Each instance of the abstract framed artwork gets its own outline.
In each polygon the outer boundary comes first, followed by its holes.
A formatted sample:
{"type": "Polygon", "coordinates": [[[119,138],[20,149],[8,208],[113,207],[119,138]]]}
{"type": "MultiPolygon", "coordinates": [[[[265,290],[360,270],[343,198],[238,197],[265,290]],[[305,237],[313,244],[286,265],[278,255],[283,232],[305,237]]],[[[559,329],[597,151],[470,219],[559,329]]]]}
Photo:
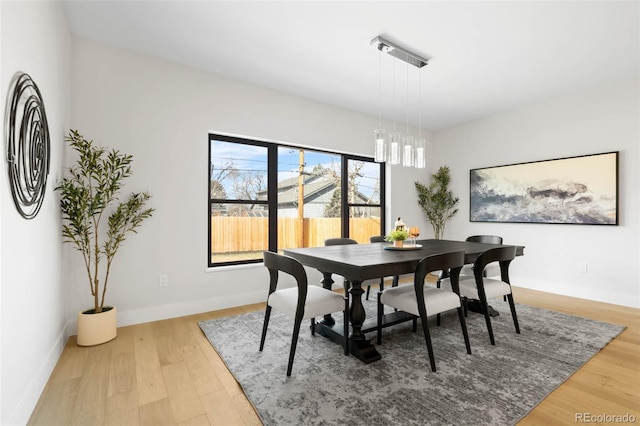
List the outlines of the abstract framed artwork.
{"type": "Polygon", "coordinates": [[[618,160],[619,152],[612,152],[476,169],[470,170],[470,222],[480,222],[612,225],[619,225],[618,206],[618,160]]]}
{"type": "Polygon", "coordinates": [[[10,88],[6,118],[6,128],[7,166],[12,196],[16,207],[20,215],[26,219],[33,219],[38,213],[43,203],[50,164],[50,140],[48,124],[43,100],[39,88],[27,73],[18,72],[14,77],[10,88]]]}

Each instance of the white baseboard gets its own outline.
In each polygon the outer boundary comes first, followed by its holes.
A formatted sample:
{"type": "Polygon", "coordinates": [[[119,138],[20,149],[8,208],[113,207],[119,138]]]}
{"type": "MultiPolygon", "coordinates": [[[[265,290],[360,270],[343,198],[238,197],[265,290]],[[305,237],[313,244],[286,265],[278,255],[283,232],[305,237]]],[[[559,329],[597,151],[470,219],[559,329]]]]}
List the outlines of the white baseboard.
{"type": "MultiPolygon", "coordinates": [[[[190,315],[240,306],[266,301],[266,294],[263,290],[258,292],[248,293],[224,297],[219,297],[202,300],[192,301],[167,305],[153,306],[148,308],[125,311],[119,309],[117,323],[118,327],[144,323],[190,315]]],[[[72,319],[67,322],[66,331],[68,336],[77,334],[77,319],[72,319]]]]}
{"type": "Polygon", "coordinates": [[[66,332],[67,327],[64,327],[59,334],[48,353],[42,357],[43,362],[35,373],[24,394],[19,400],[18,404],[10,415],[9,424],[14,425],[23,425],[27,424],[38,401],[64,349],[68,336],[66,332]]]}
{"type": "Polygon", "coordinates": [[[617,292],[608,287],[604,287],[600,289],[587,288],[574,285],[569,285],[548,280],[543,280],[511,276],[510,279],[512,285],[519,287],[555,294],[617,305],[635,308],[640,308],[640,301],[637,294],[628,294],[617,292]]]}

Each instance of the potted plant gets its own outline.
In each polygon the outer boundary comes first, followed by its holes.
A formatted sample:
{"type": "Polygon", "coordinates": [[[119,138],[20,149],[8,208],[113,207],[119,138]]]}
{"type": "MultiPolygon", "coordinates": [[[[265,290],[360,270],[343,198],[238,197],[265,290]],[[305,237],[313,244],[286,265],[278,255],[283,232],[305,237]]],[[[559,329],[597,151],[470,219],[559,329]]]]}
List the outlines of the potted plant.
{"type": "Polygon", "coordinates": [[[409,236],[409,232],[402,228],[392,230],[385,238],[385,241],[393,242],[395,247],[402,247],[404,242],[409,236]]]}
{"type": "Polygon", "coordinates": [[[75,130],[70,130],[66,140],[78,155],[77,164],[67,169],[66,175],[60,179],[55,189],[60,192],[60,203],[63,222],[62,231],[64,242],[71,243],[82,254],[94,307],[78,314],[78,330],[77,343],[81,346],[90,346],[100,344],[115,338],[117,333],[116,307],[105,306],[105,299],[110,270],[114,257],[129,232],[136,232],[143,220],[151,216],[154,208],[144,208],[150,196],[147,192],[132,193],[126,201],[119,201],[118,195],[125,179],[132,175],[132,156],[94,145],[92,141],[88,141],[75,130]]]}
{"type": "Polygon", "coordinates": [[[446,223],[451,218],[457,213],[458,209],[459,198],[453,196],[453,194],[448,188],[450,181],[450,171],[448,166],[441,166],[436,173],[432,175],[432,181],[427,187],[416,180],[415,185],[418,195],[418,203],[425,214],[426,218],[431,224],[434,231],[435,239],[442,239],[446,223]]]}

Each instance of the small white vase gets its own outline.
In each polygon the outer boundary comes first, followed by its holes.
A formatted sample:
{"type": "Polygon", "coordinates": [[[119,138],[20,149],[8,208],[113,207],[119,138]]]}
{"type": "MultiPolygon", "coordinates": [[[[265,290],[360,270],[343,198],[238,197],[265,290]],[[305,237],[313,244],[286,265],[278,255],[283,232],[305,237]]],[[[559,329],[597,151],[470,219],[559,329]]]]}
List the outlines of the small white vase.
{"type": "Polygon", "coordinates": [[[77,326],[78,330],[77,339],[78,346],[92,346],[104,343],[114,339],[117,335],[117,311],[114,306],[110,309],[97,314],[86,311],[78,313],[77,320],[77,326]]]}
{"type": "Polygon", "coordinates": [[[394,243],[394,247],[399,247],[399,248],[403,247],[403,245],[404,241],[402,240],[395,240],[394,243]]]}

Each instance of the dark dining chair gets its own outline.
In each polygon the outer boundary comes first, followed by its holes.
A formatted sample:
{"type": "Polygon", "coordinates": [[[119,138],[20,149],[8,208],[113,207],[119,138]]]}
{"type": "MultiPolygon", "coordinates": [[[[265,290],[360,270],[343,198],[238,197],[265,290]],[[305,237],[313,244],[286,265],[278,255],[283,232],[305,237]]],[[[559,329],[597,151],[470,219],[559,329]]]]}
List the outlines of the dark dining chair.
{"type": "MultiPolygon", "coordinates": [[[[380,243],[385,242],[385,236],[383,235],[378,235],[377,236],[373,236],[369,237],[370,243],[380,243]]],[[[392,287],[396,287],[398,284],[399,280],[399,276],[395,275],[397,276],[393,276],[392,283],[392,287]]],[[[384,277],[380,277],[380,291],[384,291],[384,277]]],[[[366,295],[365,299],[368,300],[369,298],[371,285],[368,285],[367,288],[366,295]]]]}
{"type": "MultiPolygon", "coordinates": [[[[490,244],[502,244],[504,239],[500,236],[492,235],[474,235],[466,238],[466,242],[474,242],[490,244]]],[[[499,275],[500,271],[499,266],[494,264],[487,267],[483,273],[484,277],[499,275]]],[[[460,272],[461,279],[466,277],[473,276],[473,264],[469,265],[465,265],[460,272]]],[[[480,301],[474,299],[470,302],[467,300],[465,307],[465,313],[468,306],[472,303],[472,307],[480,305],[480,301]]],[[[488,306],[490,316],[498,316],[499,314],[492,306],[488,306]]],[[[437,287],[441,286],[442,279],[448,275],[441,273],[437,281],[437,287]]],[[[440,325],[440,315],[437,318],[437,325],[440,325]]],[[[471,310],[478,311],[477,308],[471,310]]],[[[506,296],[503,300],[506,301],[506,296]]]]}
{"type": "MultiPolygon", "coordinates": [[[[516,332],[520,335],[520,330],[510,283],[509,274],[509,268],[511,261],[516,257],[516,246],[505,247],[490,249],[482,253],[476,260],[473,265],[474,276],[460,277],[459,282],[459,287],[465,309],[466,315],[468,299],[478,299],[486,322],[491,344],[495,346],[495,341],[490,318],[488,299],[502,297],[506,297],[509,304],[516,332]],[[500,279],[485,277],[484,272],[487,266],[495,263],[499,264],[501,275],[500,279]]],[[[444,282],[450,280],[444,279],[442,288],[452,284],[444,282]]]]}
{"type": "MultiPolygon", "coordinates": [[[[331,238],[325,240],[325,246],[344,245],[355,244],[359,244],[356,240],[349,238],[331,238]]],[[[369,294],[370,288],[373,282],[374,284],[378,280],[365,280],[362,284],[362,286],[367,286],[366,297],[367,301],[369,294]]],[[[351,283],[344,277],[342,277],[343,281],[343,285],[345,290],[345,294],[349,294],[347,293],[351,286],[351,283]]],[[[379,286],[383,286],[383,282],[381,281],[379,286]]]]}
{"type": "Polygon", "coordinates": [[[343,312],[344,354],[348,356],[348,298],[329,290],[313,285],[308,285],[306,272],[302,264],[290,257],[272,252],[263,252],[264,266],[269,270],[270,279],[268,296],[259,350],[263,351],[271,312],[273,308],[293,318],[294,322],[293,333],[287,370],[287,377],[291,374],[301,323],[306,319],[311,319],[311,334],[315,336],[315,317],[321,316],[337,312],[343,312]],[[278,289],[279,272],[292,276],[297,283],[297,287],[278,289]]]}
{"type": "MultiPolygon", "coordinates": [[[[474,235],[466,238],[466,241],[471,242],[476,242],[490,244],[503,244],[503,239],[501,236],[491,235],[474,235]]],[[[500,269],[496,265],[492,265],[483,272],[484,276],[494,276],[500,274],[500,269]]],[[[465,265],[461,271],[461,276],[473,276],[473,265],[465,265]]]]}
{"type": "Polygon", "coordinates": [[[414,332],[415,330],[415,317],[420,318],[430,361],[432,371],[436,372],[436,367],[428,323],[428,316],[439,314],[446,311],[457,309],[467,353],[471,355],[471,350],[461,300],[458,289],[458,280],[460,271],[464,263],[464,251],[432,255],[424,258],[419,263],[415,272],[413,285],[402,286],[389,288],[378,294],[377,325],[377,343],[381,344],[383,313],[383,305],[388,305],[410,314],[414,316],[414,332]],[[438,270],[450,270],[450,282],[453,290],[440,289],[425,284],[425,278],[428,273],[438,270]]]}

